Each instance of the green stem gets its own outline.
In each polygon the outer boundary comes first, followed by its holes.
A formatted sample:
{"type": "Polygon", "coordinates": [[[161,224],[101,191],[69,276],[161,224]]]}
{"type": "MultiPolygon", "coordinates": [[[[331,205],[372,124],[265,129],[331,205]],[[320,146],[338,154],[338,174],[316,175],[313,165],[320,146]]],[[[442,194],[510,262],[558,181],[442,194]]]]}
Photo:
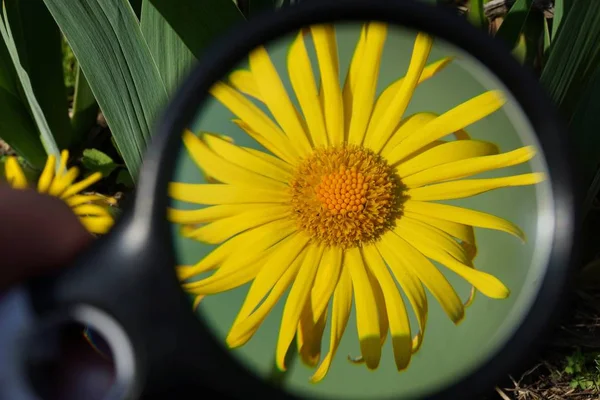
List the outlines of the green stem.
{"type": "MultiPolygon", "coordinates": [[[[289,375],[291,371],[292,365],[295,360],[297,356],[297,349],[293,344],[289,346],[289,347],[287,352],[285,356],[285,364],[287,370],[283,371],[279,369],[275,360],[273,361],[273,365],[271,371],[269,375],[269,380],[271,384],[277,387],[282,387],[286,379],[289,375]]],[[[293,341],[295,344],[295,337],[293,341]]]]}

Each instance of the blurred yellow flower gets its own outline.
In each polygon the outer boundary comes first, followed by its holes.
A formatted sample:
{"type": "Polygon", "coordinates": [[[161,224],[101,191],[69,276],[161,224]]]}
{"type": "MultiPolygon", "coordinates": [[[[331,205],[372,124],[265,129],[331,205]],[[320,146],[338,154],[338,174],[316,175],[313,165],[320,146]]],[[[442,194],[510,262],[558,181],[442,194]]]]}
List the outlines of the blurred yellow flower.
{"type": "MultiPolygon", "coordinates": [[[[65,149],[60,156],[59,168],[55,173],[56,159],[52,154],[48,157],[45,167],[37,183],[37,191],[43,193],[60,198],[67,203],[88,231],[95,234],[104,234],[110,229],[115,221],[105,206],[99,203],[115,204],[115,199],[97,194],[82,194],[81,192],[100,180],[102,175],[99,171],[78,182],[75,182],[79,174],[77,166],[66,169],[69,153],[65,149]]],[[[5,175],[9,185],[16,189],[23,189],[29,187],[26,177],[16,158],[12,156],[5,161],[5,175]]]]}

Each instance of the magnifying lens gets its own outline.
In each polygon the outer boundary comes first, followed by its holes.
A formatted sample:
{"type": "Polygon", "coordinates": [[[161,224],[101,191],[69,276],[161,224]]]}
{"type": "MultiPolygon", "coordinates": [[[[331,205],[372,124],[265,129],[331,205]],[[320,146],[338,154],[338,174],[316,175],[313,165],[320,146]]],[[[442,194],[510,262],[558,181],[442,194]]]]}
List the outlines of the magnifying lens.
{"type": "MultiPolygon", "coordinates": [[[[232,397],[265,396],[308,398],[470,398],[490,388],[535,345],[561,300],[567,281],[574,237],[573,190],[561,125],[536,82],[501,45],[455,16],[416,1],[322,1],[305,3],[251,20],[206,53],[166,110],[147,153],[132,204],[113,229],[61,275],[35,283],[31,292],[38,315],[37,333],[73,322],[92,328],[112,357],[116,377],[108,398],[175,398],[213,392],[232,397]]],[[[30,370],[32,345],[22,358],[23,371],[30,370]]]]}

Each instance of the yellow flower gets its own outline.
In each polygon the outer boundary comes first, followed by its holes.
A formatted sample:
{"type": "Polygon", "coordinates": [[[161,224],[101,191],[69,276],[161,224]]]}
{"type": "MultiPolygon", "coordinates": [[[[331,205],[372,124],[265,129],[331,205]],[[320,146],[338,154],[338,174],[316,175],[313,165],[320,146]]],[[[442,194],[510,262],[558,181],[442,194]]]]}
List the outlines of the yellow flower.
{"type": "MultiPolygon", "coordinates": [[[[114,223],[114,219],[105,207],[98,203],[115,204],[114,199],[97,194],[82,194],[81,192],[100,180],[102,176],[100,172],[94,173],[81,181],[74,183],[80,173],[77,167],[66,169],[69,153],[65,149],[61,154],[58,170],[55,173],[56,158],[53,154],[49,156],[37,184],[37,192],[43,193],[60,198],[70,207],[90,233],[103,234],[107,232],[114,223]]],[[[16,158],[12,156],[5,161],[5,175],[9,185],[16,189],[24,189],[29,187],[26,177],[16,158]]]]}
{"type": "Polygon", "coordinates": [[[354,302],[362,362],[370,369],[378,368],[382,345],[390,332],[397,370],[407,369],[412,354],[420,348],[426,326],[428,305],[425,288],[430,291],[453,322],[460,322],[472,295],[465,305],[432,259],[461,276],[482,294],[495,299],[507,298],[510,290],[496,278],[473,267],[476,248],[473,227],[501,230],[525,240],[522,231],[513,223],[489,214],[436,202],[468,197],[499,188],[535,184],[544,178],[537,173],[488,179],[462,179],[483,172],[524,163],[534,157],[534,148],[524,147],[502,154],[493,143],[471,139],[462,129],[501,108],[505,100],[499,91],[488,91],[440,115],[425,112],[403,117],[415,87],[445,67],[451,59],[443,59],[426,66],[433,39],[423,33],[417,36],[406,76],[393,83],[376,99],[376,86],[387,26],[378,22],[364,25],[344,85],[340,88],[335,29],[331,26],[311,26],[322,86],[318,89],[302,32],[289,48],[287,68],[301,110],[295,109],[266,50],[261,47],[249,54],[249,69],[231,73],[230,83],[218,82],[212,89],[212,95],[238,117],[234,122],[272,154],[238,146],[216,134],[184,132],[182,141],[200,170],[220,183],[195,184],[172,182],[169,189],[172,198],[205,206],[197,210],[169,209],[169,220],[182,225],[182,236],[219,246],[194,266],[178,266],[178,273],[184,289],[200,301],[204,296],[223,292],[253,282],[226,340],[231,348],[242,346],[252,337],[271,310],[288,289],[276,350],[276,364],[284,371],[284,358],[295,336],[303,363],[317,368],[311,380],[316,383],[325,377],[344,333],[354,302]],[[329,350],[321,361],[321,343],[331,301],[329,350]],[[406,295],[416,315],[418,326],[412,330],[400,290],[406,295]],[[268,117],[246,95],[264,104],[275,119],[268,117]],[[198,279],[198,275],[213,271],[212,275],[198,279]],[[453,134],[457,140],[441,140],[453,134]]]}

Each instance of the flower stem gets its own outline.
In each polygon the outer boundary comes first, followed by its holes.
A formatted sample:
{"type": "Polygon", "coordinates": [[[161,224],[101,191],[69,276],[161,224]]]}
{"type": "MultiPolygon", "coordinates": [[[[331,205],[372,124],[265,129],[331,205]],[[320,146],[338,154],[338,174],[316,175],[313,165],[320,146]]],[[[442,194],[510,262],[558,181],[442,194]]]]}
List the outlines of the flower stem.
{"type": "MultiPolygon", "coordinates": [[[[273,361],[273,365],[271,371],[269,375],[269,380],[271,384],[277,387],[282,387],[286,379],[289,375],[291,371],[292,365],[295,360],[297,356],[297,350],[295,346],[291,345],[288,349],[285,358],[285,362],[286,370],[284,371],[280,370],[275,360],[273,361]]],[[[295,340],[291,343],[295,343],[295,340]]]]}

